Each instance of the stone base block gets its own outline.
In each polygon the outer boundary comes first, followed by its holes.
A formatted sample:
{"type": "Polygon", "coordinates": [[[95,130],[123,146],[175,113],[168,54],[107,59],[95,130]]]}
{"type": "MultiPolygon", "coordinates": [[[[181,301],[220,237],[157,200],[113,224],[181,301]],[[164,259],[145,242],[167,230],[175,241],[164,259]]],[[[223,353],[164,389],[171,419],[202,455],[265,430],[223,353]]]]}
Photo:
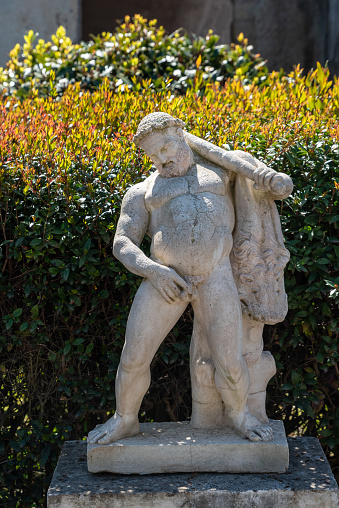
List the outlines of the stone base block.
{"type": "Polygon", "coordinates": [[[227,508],[338,508],[338,488],[317,438],[305,438],[288,438],[290,454],[290,466],[287,472],[280,474],[273,473],[255,474],[201,473],[162,474],[141,476],[137,475],[116,475],[108,473],[92,474],[87,471],[86,442],[66,442],[61,453],[48,493],[47,508],[227,508]]]}
{"type": "Polygon", "coordinates": [[[145,423],[140,425],[140,432],[137,436],[126,438],[108,445],[88,444],[87,451],[88,470],[93,473],[104,472],[123,474],[150,474],[159,473],[202,472],[255,473],[273,472],[282,473],[288,469],[289,453],[283,423],[279,421],[270,421],[274,434],[274,440],[267,442],[254,442],[241,438],[229,428],[218,430],[204,430],[192,428],[189,422],[145,423]]]}

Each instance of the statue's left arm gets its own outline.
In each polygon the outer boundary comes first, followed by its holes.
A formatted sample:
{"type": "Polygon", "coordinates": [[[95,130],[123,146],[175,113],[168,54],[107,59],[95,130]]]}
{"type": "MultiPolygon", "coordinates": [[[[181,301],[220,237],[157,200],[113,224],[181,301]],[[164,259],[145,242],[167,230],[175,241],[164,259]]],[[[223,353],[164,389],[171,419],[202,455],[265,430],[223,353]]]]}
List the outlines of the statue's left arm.
{"type": "Polygon", "coordinates": [[[273,199],[284,199],[293,191],[293,184],[291,178],[287,175],[276,171],[270,168],[250,154],[250,153],[239,150],[235,150],[232,154],[253,167],[253,171],[250,180],[255,181],[253,186],[255,190],[268,192],[273,199]]]}
{"type": "Polygon", "coordinates": [[[246,152],[240,151],[227,151],[211,143],[189,133],[184,130],[184,136],[187,143],[194,152],[210,161],[227,170],[232,171],[249,179],[255,182],[254,188],[258,190],[263,190],[268,191],[273,199],[283,199],[290,195],[293,189],[293,182],[289,176],[283,173],[279,173],[269,168],[246,152]]]}

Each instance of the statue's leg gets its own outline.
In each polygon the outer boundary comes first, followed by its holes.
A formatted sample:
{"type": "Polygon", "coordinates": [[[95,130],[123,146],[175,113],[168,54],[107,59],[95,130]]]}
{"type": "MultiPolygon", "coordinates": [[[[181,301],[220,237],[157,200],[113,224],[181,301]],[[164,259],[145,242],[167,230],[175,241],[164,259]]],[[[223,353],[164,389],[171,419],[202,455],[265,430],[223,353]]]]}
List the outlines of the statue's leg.
{"type": "Polygon", "coordinates": [[[240,303],[228,257],[223,262],[219,264],[197,288],[197,299],[192,304],[196,315],[206,337],[216,369],[215,376],[216,387],[227,409],[229,423],[238,434],[251,440],[268,440],[273,438],[271,427],[262,424],[247,411],[247,399],[249,387],[249,373],[242,355],[242,319],[240,303]]]}
{"type": "Polygon", "coordinates": [[[225,407],[218,391],[215,385],[215,367],[209,347],[201,325],[195,314],[194,319],[193,330],[190,349],[190,369],[192,389],[192,408],[191,425],[196,428],[201,428],[208,429],[219,428],[223,426],[224,414],[225,407]]]}
{"type": "Polygon", "coordinates": [[[242,352],[249,370],[250,380],[250,385],[247,403],[250,413],[256,417],[261,423],[268,423],[265,404],[266,402],[266,389],[268,382],[275,373],[276,368],[274,359],[269,351],[263,351],[263,339],[262,337],[264,324],[253,319],[246,315],[243,315],[242,323],[243,325],[243,335],[242,352]]]}
{"type": "MultiPolygon", "coordinates": [[[[215,385],[214,377],[215,373],[215,366],[202,328],[195,315],[190,350],[190,366],[192,389],[192,411],[191,424],[197,428],[220,428],[224,422],[225,407],[215,385]]],[[[266,390],[267,384],[276,371],[275,362],[270,352],[263,350],[263,341],[262,337],[264,324],[253,319],[246,315],[242,315],[242,354],[248,368],[250,380],[247,404],[250,413],[257,418],[260,423],[269,423],[266,412],[266,390]]]]}
{"type": "Polygon", "coordinates": [[[195,315],[202,328],[203,333],[206,338],[215,366],[215,381],[217,389],[228,409],[238,412],[244,411],[249,387],[249,379],[248,370],[242,356],[241,346],[242,336],[242,320],[240,303],[237,291],[230,268],[230,264],[225,262],[222,267],[217,267],[197,288],[198,299],[192,302],[195,315]]]}
{"type": "Polygon", "coordinates": [[[187,305],[187,300],[178,300],[172,303],[167,303],[164,299],[148,280],[144,280],[140,286],[133,301],[128,320],[126,330],[125,344],[122,353],[116,379],[116,414],[100,428],[91,432],[87,441],[94,443],[106,444],[138,432],[138,412],[143,398],[150,384],[150,364],[159,346],[183,313],[187,305]]]}

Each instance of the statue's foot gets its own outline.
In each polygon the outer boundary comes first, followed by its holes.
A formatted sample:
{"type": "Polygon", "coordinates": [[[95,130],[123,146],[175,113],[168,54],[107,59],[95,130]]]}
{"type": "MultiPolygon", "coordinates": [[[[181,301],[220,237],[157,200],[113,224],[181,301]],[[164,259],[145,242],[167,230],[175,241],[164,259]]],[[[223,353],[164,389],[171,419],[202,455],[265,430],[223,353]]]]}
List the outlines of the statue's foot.
{"type": "Polygon", "coordinates": [[[104,424],[100,428],[92,430],[88,435],[87,441],[89,444],[93,444],[97,443],[101,445],[108,444],[116,441],[123,438],[133,436],[139,433],[139,424],[138,419],[130,416],[121,416],[116,412],[113,417],[112,417],[104,424]]]}
{"type": "Polygon", "coordinates": [[[230,425],[237,434],[252,441],[269,441],[273,439],[273,432],[272,428],[268,425],[260,423],[256,418],[247,411],[240,413],[230,413],[229,415],[230,425]]]}

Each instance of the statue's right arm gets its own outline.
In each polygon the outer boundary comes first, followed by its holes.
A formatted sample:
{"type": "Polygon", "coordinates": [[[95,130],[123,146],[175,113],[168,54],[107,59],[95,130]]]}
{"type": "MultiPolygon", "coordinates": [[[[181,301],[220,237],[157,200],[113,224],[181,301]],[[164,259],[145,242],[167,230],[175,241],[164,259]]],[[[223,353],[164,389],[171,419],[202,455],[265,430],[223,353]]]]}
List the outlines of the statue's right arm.
{"type": "Polygon", "coordinates": [[[140,276],[148,278],[158,265],[146,256],[139,247],[146,232],[149,218],[149,214],[146,208],[145,203],[146,181],[135,185],[128,190],[123,198],[120,217],[118,222],[113,245],[113,253],[116,258],[120,260],[129,271],[140,276]]]}
{"type": "Polygon", "coordinates": [[[168,303],[171,303],[179,298],[185,298],[192,293],[192,288],[176,271],[169,267],[161,265],[155,262],[146,256],[139,247],[147,229],[149,218],[149,213],[145,205],[145,194],[148,186],[145,181],[130,188],[125,195],[123,199],[120,218],[119,219],[113,245],[113,253],[115,257],[121,261],[128,270],[135,274],[148,279],[168,303]]]}

